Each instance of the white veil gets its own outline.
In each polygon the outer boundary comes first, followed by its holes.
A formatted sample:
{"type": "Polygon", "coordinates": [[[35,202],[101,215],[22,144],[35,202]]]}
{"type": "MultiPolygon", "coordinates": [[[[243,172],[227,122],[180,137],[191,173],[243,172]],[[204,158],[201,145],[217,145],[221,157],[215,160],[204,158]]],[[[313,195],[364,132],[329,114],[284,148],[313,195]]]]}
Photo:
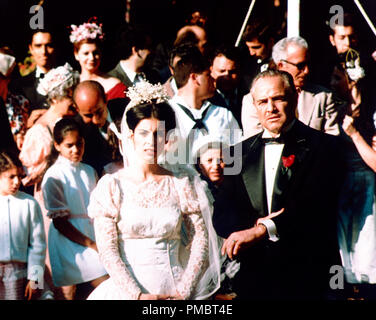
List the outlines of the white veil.
{"type": "MultiPolygon", "coordinates": [[[[200,276],[199,281],[191,296],[191,299],[201,300],[206,299],[213,295],[220,288],[220,272],[222,260],[220,254],[221,240],[217,235],[212,224],[213,204],[213,200],[206,183],[200,179],[199,175],[195,169],[188,164],[180,163],[171,164],[166,160],[170,157],[165,156],[159,158],[158,162],[161,166],[170,171],[176,176],[182,175],[188,175],[194,186],[200,205],[201,212],[208,232],[208,257],[207,266],[200,276]]],[[[131,100],[124,112],[121,125],[121,134],[114,132],[118,137],[121,136],[122,145],[121,150],[123,157],[125,167],[134,160],[134,145],[130,135],[130,130],[127,124],[126,117],[127,111],[131,108],[142,103],[157,102],[155,103],[167,102],[168,98],[162,85],[153,85],[146,81],[143,81],[128,89],[127,95],[131,100]]],[[[190,254],[189,248],[183,226],[182,229],[182,243],[180,255],[182,265],[186,264],[190,254]]],[[[170,144],[169,152],[175,152],[181,141],[176,129],[174,137],[169,137],[175,141],[170,144]]]]}

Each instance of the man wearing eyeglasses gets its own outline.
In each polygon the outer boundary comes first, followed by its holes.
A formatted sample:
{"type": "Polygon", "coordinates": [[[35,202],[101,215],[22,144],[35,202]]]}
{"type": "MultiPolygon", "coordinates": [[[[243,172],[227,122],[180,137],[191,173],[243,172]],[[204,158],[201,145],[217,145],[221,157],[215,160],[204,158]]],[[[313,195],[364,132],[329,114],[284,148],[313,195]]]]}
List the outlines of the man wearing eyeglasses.
{"type": "MultiPolygon", "coordinates": [[[[345,107],[345,103],[334,96],[332,92],[324,87],[308,82],[308,76],[310,72],[309,65],[309,56],[308,45],[305,39],[298,37],[292,37],[290,38],[283,38],[274,45],[272,53],[272,57],[277,69],[288,72],[293,78],[295,86],[299,95],[298,101],[297,114],[298,119],[307,125],[317,130],[334,135],[339,135],[342,116],[345,107]]],[[[261,126],[258,120],[256,111],[251,100],[250,93],[243,98],[242,113],[242,123],[245,137],[251,136],[261,131],[261,126]]]]}

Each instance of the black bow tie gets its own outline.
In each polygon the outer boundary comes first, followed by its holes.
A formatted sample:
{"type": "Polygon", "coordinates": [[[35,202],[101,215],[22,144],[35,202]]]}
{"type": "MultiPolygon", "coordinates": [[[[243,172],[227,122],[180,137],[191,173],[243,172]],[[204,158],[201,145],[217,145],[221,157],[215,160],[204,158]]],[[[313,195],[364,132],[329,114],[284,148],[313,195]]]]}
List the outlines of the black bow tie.
{"type": "Polygon", "coordinates": [[[282,136],[275,138],[262,138],[262,142],[265,144],[284,144],[284,140],[282,136]]]}
{"type": "Polygon", "coordinates": [[[40,73],[39,75],[39,79],[43,79],[45,75],[44,73],[40,73]]]}

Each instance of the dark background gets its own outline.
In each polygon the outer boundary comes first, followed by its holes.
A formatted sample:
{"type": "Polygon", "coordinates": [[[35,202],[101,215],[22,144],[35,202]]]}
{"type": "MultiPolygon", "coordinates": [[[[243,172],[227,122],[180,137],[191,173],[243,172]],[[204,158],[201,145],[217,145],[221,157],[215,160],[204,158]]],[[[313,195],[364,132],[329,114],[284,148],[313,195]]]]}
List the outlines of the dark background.
{"type": "MultiPolygon", "coordinates": [[[[252,0],[203,0],[199,1],[183,0],[132,0],[131,23],[148,27],[152,33],[155,44],[174,38],[176,32],[184,23],[185,18],[192,8],[200,8],[206,10],[209,20],[209,33],[213,43],[227,42],[234,45],[251,1],[252,0]]],[[[69,40],[69,25],[74,24],[79,25],[95,15],[102,22],[106,38],[103,65],[104,69],[110,69],[116,62],[116,53],[112,49],[116,40],[116,33],[120,25],[124,23],[125,7],[125,0],[69,0],[59,1],[45,0],[43,5],[45,26],[54,30],[57,41],[60,63],[67,61],[78,67],[73,58],[72,46],[69,40]]],[[[325,21],[330,19],[329,8],[335,4],[342,5],[346,11],[353,13],[358,20],[359,29],[364,45],[363,49],[372,52],[376,49],[376,36],[372,33],[353,1],[347,0],[337,1],[329,0],[301,0],[301,34],[309,43],[313,59],[320,60],[322,56],[326,55],[327,50],[331,50],[325,21]]],[[[12,48],[18,60],[22,60],[26,56],[30,30],[29,24],[30,18],[34,15],[29,13],[30,7],[38,3],[38,1],[6,0],[0,0],[0,46],[6,45],[12,48]]],[[[256,16],[278,24],[285,16],[287,0],[280,0],[281,4],[280,10],[274,10],[274,0],[257,0],[250,21],[256,16]]],[[[360,0],[372,21],[376,24],[376,1],[370,0],[360,0]]],[[[286,31],[282,29],[282,35],[286,36],[286,31]]]]}

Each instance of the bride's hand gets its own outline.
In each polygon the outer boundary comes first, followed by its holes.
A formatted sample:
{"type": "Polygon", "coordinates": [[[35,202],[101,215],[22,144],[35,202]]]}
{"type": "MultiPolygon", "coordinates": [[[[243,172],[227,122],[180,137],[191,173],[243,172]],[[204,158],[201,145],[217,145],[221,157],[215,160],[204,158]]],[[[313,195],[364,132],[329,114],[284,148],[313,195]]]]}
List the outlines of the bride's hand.
{"type": "Polygon", "coordinates": [[[138,300],[167,300],[173,298],[169,295],[163,295],[147,294],[141,293],[138,300]]]}

